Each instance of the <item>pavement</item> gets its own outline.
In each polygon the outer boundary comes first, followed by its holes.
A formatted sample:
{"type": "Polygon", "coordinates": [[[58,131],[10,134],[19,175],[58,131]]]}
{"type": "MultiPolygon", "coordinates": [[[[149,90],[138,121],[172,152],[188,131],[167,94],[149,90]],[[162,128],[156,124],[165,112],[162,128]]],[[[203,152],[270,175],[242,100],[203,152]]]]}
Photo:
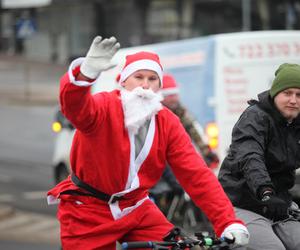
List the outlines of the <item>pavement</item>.
{"type": "MultiPolygon", "coordinates": [[[[62,65],[38,62],[26,59],[20,56],[9,56],[0,54],[0,105],[6,104],[11,105],[58,105],[59,79],[67,69],[67,65],[62,65]]],[[[25,242],[36,242],[59,245],[59,225],[57,219],[53,216],[44,215],[22,211],[1,203],[0,204],[0,240],[7,240],[25,242]]]]}
{"type": "Polygon", "coordinates": [[[56,218],[52,216],[43,215],[35,213],[26,212],[12,208],[12,207],[0,204],[0,240],[21,242],[44,243],[48,244],[59,245],[60,241],[59,240],[59,224],[56,218]]]}
{"type": "Polygon", "coordinates": [[[67,65],[63,65],[27,60],[20,56],[9,56],[0,54],[0,102],[13,103],[20,103],[26,105],[56,105],[58,102],[59,80],[67,69],[67,65]]]}

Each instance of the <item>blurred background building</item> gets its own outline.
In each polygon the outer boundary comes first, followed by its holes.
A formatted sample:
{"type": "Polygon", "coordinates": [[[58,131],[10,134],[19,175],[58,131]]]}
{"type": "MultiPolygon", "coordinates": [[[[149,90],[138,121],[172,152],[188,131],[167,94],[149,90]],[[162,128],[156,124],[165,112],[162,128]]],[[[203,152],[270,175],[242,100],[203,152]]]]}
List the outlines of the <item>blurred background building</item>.
{"type": "Polygon", "coordinates": [[[152,43],[202,36],[211,34],[258,30],[275,30],[300,29],[299,15],[300,11],[300,1],[296,0],[63,0],[0,0],[0,52],[11,55],[21,55],[28,59],[46,62],[63,63],[68,63],[71,59],[85,54],[91,40],[95,35],[100,34],[105,37],[116,36],[123,47],[128,47],[152,43]]]}

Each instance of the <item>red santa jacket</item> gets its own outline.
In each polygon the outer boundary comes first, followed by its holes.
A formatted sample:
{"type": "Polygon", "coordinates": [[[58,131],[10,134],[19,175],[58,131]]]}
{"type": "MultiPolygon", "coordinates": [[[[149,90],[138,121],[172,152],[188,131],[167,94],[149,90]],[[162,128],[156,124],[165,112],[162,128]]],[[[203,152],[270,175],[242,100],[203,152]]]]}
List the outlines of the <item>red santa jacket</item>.
{"type": "MultiPolygon", "coordinates": [[[[165,108],[152,118],[143,148],[137,157],[135,155],[134,136],[129,134],[124,125],[124,117],[119,90],[91,95],[90,86],[76,86],[69,72],[62,77],[61,81],[60,96],[61,110],[76,128],[76,132],[73,141],[70,158],[72,171],[83,181],[97,189],[111,195],[117,194],[123,196],[125,200],[140,203],[147,197],[148,191],[159,180],[167,161],[171,167],[177,179],[196,204],[204,211],[213,224],[215,231],[219,236],[227,226],[236,222],[243,223],[236,219],[231,203],[225,194],[217,179],[196,151],[177,116],[165,108]]],[[[67,190],[78,190],[69,177],[47,193],[51,196],[58,198],[61,192],[67,190]]],[[[120,201],[118,209],[120,213],[129,203],[120,201]]],[[[117,219],[126,214],[113,216],[117,219]]],[[[132,208],[139,205],[134,203],[132,208]]],[[[111,206],[112,214],[114,209],[111,206]]]]}

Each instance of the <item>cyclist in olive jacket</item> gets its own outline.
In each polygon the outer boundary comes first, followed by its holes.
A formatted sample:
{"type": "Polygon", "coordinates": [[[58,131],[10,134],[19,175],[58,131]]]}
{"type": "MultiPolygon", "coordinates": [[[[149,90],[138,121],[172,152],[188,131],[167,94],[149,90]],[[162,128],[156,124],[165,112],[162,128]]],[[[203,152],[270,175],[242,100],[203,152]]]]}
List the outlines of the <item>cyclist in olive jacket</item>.
{"type": "Polygon", "coordinates": [[[281,65],[275,73],[275,78],[270,90],[258,95],[258,101],[254,100],[249,101],[249,106],[243,113],[235,125],[232,132],[232,142],[227,156],[223,162],[219,174],[219,180],[236,209],[237,216],[245,221],[251,235],[250,242],[247,249],[271,250],[278,249],[300,249],[300,225],[299,221],[288,219],[288,210],[292,203],[292,199],[289,190],[294,186],[295,178],[295,170],[300,167],[300,69],[300,65],[286,63],[281,65]]]}

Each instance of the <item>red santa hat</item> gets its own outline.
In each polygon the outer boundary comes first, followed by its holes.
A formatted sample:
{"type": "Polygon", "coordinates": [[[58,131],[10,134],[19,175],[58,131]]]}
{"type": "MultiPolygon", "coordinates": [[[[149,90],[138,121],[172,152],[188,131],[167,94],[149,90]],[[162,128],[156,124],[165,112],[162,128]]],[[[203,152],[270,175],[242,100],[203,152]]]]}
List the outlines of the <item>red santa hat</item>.
{"type": "Polygon", "coordinates": [[[139,70],[151,70],[157,73],[158,76],[160,80],[161,86],[162,86],[163,81],[162,77],[163,73],[163,69],[158,55],[154,53],[142,51],[137,53],[129,55],[126,56],[126,62],[120,74],[118,75],[116,80],[120,83],[124,82],[130,75],[139,70]]]}
{"type": "Polygon", "coordinates": [[[164,74],[163,79],[163,86],[160,92],[163,96],[169,96],[167,95],[177,94],[179,93],[179,89],[176,82],[174,77],[173,76],[168,74],[164,74]]]}

